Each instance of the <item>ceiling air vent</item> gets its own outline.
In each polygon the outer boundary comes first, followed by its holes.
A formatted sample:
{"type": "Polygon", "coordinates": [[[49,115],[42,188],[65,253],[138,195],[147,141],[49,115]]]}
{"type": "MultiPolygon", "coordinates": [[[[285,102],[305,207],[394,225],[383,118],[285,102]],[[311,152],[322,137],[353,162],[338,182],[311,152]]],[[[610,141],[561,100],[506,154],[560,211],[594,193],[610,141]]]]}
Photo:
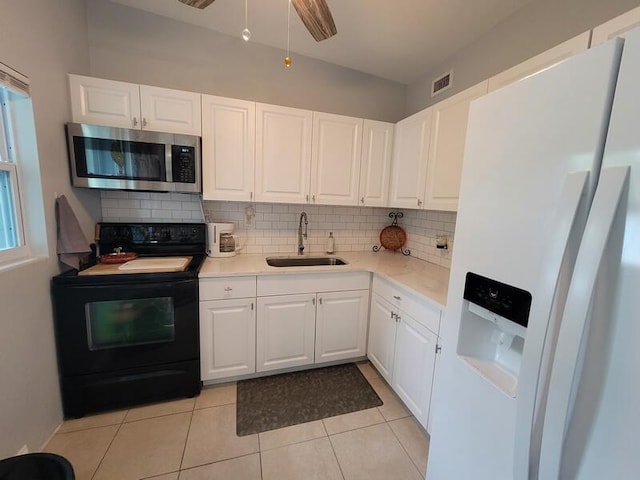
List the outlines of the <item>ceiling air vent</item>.
{"type": "Polygon", "coordinates": [[[432,97],[438,94],[447,89],[451,86],[452,74],[452,70],[435,79],[432,83],[431,94],[432,97]]]}

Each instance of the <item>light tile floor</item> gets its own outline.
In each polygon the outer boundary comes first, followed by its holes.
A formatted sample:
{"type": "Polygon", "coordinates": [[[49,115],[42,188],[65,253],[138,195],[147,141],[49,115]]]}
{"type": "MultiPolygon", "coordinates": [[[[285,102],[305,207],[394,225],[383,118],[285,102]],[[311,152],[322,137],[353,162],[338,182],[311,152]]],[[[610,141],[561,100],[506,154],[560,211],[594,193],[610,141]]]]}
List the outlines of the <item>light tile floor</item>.
{"type": "Polygon", "coordinates": [[[379,407],[243,437],[236,436],[236,384],[229,384],[205,388],[197,398],[172,401],[66,421],[47,445],[45,451],[61,454],[72,462],[78,480],[342,480],[424,480],[428,451],[428,436],[369,362],[357,364],[385,404],[379,407]]]}

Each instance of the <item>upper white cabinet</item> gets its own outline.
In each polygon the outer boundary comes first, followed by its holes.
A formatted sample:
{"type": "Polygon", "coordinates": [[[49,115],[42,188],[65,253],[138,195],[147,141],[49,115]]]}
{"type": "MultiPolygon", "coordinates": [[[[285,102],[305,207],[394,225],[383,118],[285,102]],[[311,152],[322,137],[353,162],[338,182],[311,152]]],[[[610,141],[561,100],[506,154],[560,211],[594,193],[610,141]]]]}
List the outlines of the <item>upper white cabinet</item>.
{"type": "Polygon", "coordinates": [[[202,95],[202,139],[203,199],[208,200],[224,200],[253,201],[255,154],[255,102],[207,95],[202,95]]]}
{"type": "Polygon", "coordinates": [[[69,79],[73,122],[118,127],[151,130],[182,134],[201,135],[201,96],[197,93],[141,85],[70,74],[69,79]]]}
{"type": "Polygon", "coordinates": [[[389,207],[422,208],[426,183],[427,167],[432,121],[433,108],[428,108],[396,123],[392,165],[392,173],[390,190],[389,207]]]}
{"type": "Polygon", "coordinates": [[[182,134],[201,135],[201,95],[197,93],[149,86],[140,85],[140,98],[142,125],[142,129],[182,134]]]}
{"type": "Polygon", "coordinates": [[[576,54],[588,49],[591,31],[587,31],[521,63],[490,78],[488,85],[488,91],[491,92],[506,85],[527,77],[552,66],[576,54]]]}
{"type": "Polygon", "coordinates": [[[595,46],[605,42],[613,38],[620,37],[624,38],[626,33],[640,25],[640,6],[608,21],[593,29],[593,32],[591,42],[591,46],[595,46]]]}
{"type": "Polygon", "coordinates": [[[427,184],[425,193],[424,208],[434,210],[457,211],[466,135],[469,111],[471,101],[487,93],[487,80],[479,84],[442,101],[433,106],[431,135],[427,173],[427,184]]]}
{"type": "Polygon", "coordinates": [[[388,205],[388,198],[394,130],[394,124],[364,119],[363,127],[362,154],[359,189],[359,201],[361,206],[378,206],[382,207],[388,205]]]}
{"type": "Polygon", "coordinates": [[[256,158],[255,181],[255,200],[261,202],[307,203],[309,199],[309,185],[311,162],[312,124],[312,111],[257,103],[256,108],[256,158]]]}
{"type": "Polygon", "coordinates": [[[313,112],[313,138],[311,176],[311,202],[321,204],[344,205],[357,205],[360,176],[363,119],[317,112],[313,112]]]}

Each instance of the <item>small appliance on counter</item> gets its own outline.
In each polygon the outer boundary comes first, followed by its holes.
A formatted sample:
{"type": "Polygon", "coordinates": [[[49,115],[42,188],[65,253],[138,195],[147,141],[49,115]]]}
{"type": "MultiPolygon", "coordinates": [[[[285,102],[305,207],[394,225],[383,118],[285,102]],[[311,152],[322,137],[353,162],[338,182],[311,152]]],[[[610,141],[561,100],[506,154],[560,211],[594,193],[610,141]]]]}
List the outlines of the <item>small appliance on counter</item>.
{"type": "Polygon", "coordinates": [[[240,248],[237,238],[233,234],[235,226],[233,223],[207,223],[207,248],[206,252],[209,257],[217,258],[224,257],[232,257],[236,255],[240,248]]]}

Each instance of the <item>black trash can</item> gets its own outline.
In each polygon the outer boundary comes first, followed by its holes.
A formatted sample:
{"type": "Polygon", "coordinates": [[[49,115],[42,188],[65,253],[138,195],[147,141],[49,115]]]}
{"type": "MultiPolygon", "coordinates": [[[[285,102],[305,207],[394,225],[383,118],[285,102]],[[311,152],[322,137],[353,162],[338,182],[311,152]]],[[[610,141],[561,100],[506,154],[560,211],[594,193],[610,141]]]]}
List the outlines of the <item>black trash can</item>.
{"type": "Polygon", "coordinates": [[[74,472],[70,462],[63,457],[55,454],[47,453],[33,453],[7,458],[0,461],[0,480],[75,480],[74,472]]]}

